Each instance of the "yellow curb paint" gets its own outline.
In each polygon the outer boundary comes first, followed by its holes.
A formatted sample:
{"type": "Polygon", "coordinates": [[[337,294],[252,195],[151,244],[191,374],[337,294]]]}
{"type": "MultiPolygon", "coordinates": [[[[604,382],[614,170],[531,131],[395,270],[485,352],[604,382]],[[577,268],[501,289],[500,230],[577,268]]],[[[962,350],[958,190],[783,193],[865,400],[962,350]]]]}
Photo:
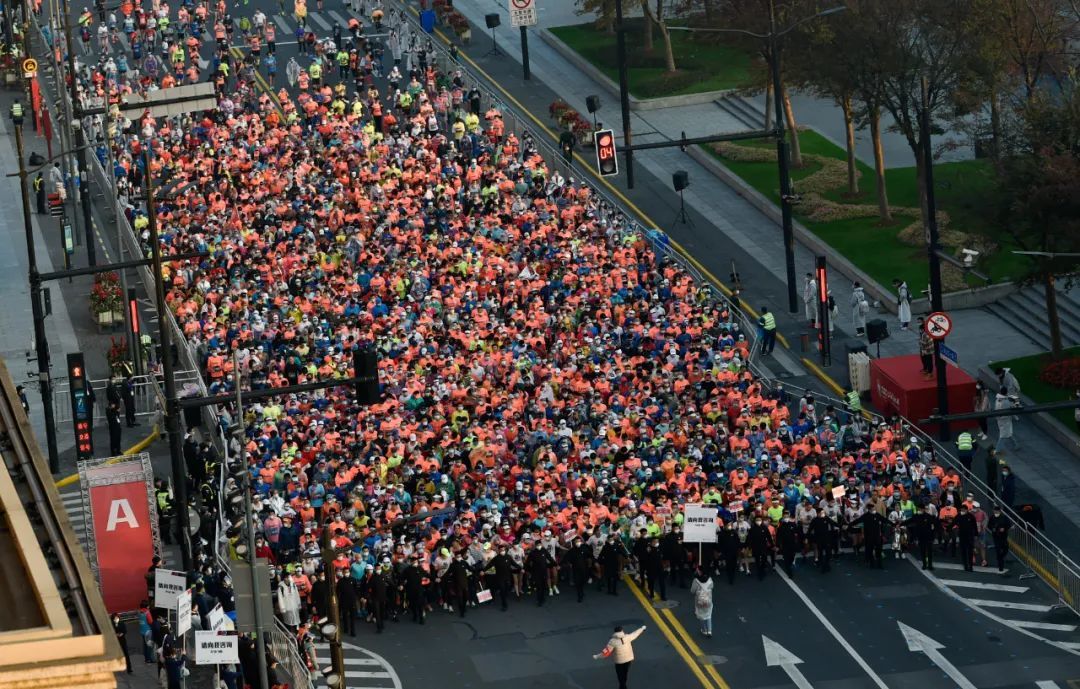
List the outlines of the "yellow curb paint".
{"type": "MultiPolygon", "coordinates": [[[[147,436],[134,445],[123,451],[122,455],[129,455],[136,454],[143,451],[155,440],[159,437],[160,431],[156,424],[147,436]]],[[[59,489],[72,484],[78,481],[79,477],[77,473],[65,477],[56,481],[54,485],[59,489]]],[[[117,457],[106,462],[106,464],[112,464],[120,461],[121,457],[117,457]]]]}

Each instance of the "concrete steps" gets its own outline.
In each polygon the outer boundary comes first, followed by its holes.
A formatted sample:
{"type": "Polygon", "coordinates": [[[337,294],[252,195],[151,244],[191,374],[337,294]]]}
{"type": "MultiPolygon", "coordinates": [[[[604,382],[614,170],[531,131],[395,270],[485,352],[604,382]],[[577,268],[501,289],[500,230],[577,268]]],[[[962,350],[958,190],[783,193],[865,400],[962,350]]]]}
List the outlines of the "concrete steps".
{"type": "Polygon", "coordinates": [[[733,117],[749,129],[754,130],[762,129],[764,122],[764,111],[755,103],[742,96],[736,95],[728,95],[713,101],[717,106],[726,113],[733,117]]]}
{"type": "MultiPolygon", "coordinates": [[[[1045,305],[1045,299],[1042,287],[1030,286],[1018,290],[984,308],[1030,340],[1042,350],[1050,350],[1050,327],[1045,305]]],[[[1059,282],[1058,287],[1057,303],[1063,343],[1065,347],[1080,345],[1080,295],[1077,290],[1065,291],[1063,284],[1059,282]]]]}

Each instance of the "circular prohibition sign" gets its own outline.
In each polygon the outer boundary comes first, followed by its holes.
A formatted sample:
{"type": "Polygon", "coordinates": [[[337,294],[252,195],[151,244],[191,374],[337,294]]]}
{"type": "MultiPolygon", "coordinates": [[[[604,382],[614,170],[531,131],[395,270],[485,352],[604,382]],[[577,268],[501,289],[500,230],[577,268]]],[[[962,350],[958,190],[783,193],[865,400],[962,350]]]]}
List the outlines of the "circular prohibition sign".
{"type": "Polygon", "coordinates": [[[511,0],[512,5],[516,9],[523,10],[528,8],[533,5],[533,0],[511,0]]]}

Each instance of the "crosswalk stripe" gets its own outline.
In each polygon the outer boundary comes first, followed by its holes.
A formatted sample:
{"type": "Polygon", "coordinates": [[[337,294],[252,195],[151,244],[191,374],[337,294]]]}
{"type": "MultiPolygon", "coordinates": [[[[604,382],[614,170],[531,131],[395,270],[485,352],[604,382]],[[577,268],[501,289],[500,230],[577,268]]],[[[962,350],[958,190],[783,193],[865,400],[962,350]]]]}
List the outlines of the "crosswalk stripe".
{"type": "Polygon", "coordinates": [[[289,36],[294,36],[294,29],[286,22],[284,18],[280,15],[275,14],[273,18],[275,22],[283,33],[289,36]]]}
{"type": "Polygon", "coordinates": [[[348,20],[341,15],[337,12],[333,10],[330,10],[327,12],[336,24],[337,26],[341,26],[343,30],[348,26],[348,20]]]}
{"type": "Polygon", "coordinates": [[[363,678],[367,678],[371,679],[376,678],[390,678],[391,676],[389,672],[378,672],[356,671],[346,670],[344,674],[346,678],[355,678],[359,679],[363,678]]]}
{"type": "MultiPolygon", "coordinates": [[[[934,565],[936,569],[943,569],[961,571],[964,569],[963,565],[958,563],[942,562],[935,562],[934,565]]],[[[996,568],[992,567],[974,566],[973,570],[977,573],[981,573],[997,575],[1002,574],[996,568]]]]}
{"type": "Polygon", "coordinates": [[[345,657],[343,661],[345,665],[352,665],[375,666],[379,666],[379,661],[371,658],[349,658],[345,657]]]}
{"type": "Polygon", "coordinates": [[[1041,681],[1037,681],[1035,686],[1039,689],[1061,689],[1059,684],[1057,682],[1046,680],[1041,681]]]}
{"type": "Polygon", "coordinates": [[[1002,601],[975,599],[966,599],[969,604],[981,607],[989,607],[1019,610],[1034,612],[1049,612],[1054,606],[1041,604],[1017,603],[1006,601],[1002,601]]]}
{"type": "Polygon", "coordinates": [[[312,12],[307,15],[311,19],[317,24],[327,31],[332,30],[331,24],[324,19],[318,12],[312,12]]]}
{"type": "Polygon", "coordinates": [[[1014,593],[1024,593],[1028,591],[1029,587],[1016,586],[1000,584],[990,584],[982,582],[972,582],[960,580],[944,579],[940,579],[941,583],[950,587],[957,587],[976,588],[994,591],[1014,593]]]}
{"type": "Polygon", "coordinates": [[[1059,646],[1073,650],[1080,650],[1080,642],[1057,642],[1059,646]]]}
{"type": "Polygon", "coordinates": [[[1041,622],[1010,620],[1009,622],[1015,626],[1030,629],[1035,629],[1051,631],[1073,632],[1077,629],[1077,625],[1062,624],[1041,622]]]}
{"type": "Polygon", "coordinates": [[[199,70],[206,70],[210,64],[210,61],[201,57],[198,58],[199,70]]]}

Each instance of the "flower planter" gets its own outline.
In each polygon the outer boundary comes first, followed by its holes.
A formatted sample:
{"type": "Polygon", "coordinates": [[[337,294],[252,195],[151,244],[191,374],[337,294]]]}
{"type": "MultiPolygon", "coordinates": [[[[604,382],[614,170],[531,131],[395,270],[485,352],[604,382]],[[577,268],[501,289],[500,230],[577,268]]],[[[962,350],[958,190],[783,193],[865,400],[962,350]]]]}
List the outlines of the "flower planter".
{"type": "Polygon", "coordinates": [[[113,325],[114,315],[111,311],[105,311],[103,312],[99,312],[95,314],[95,319],[98,326],[109,326],[113,325]]]}

